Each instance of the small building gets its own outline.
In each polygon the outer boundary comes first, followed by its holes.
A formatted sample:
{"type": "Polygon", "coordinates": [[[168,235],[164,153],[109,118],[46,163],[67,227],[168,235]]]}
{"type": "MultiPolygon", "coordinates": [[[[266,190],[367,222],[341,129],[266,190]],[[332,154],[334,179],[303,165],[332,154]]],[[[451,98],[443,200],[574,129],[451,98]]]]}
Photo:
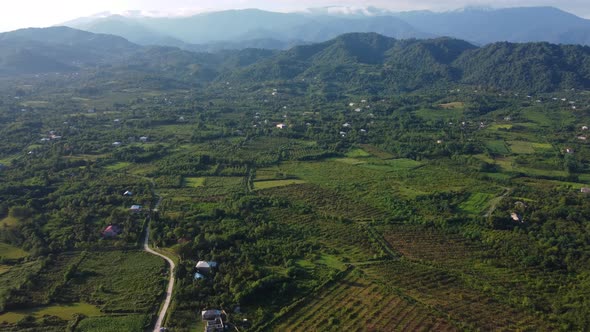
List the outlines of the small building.
{"type": "Polygon", "coordinates": [[[582,187],[580,191],[582,193],[590,193],[590,188],[586,187],[582,187]]]}
{"type": "Polygon", "coordinates": [[[199,280],[206,279],[206,278],[203,274],[196,272],[194,275],[194,280],[199,280]]]}
{"type": "Polygon", "coordinates": [[[122,145],[122,143],[118,141],[115,142],[111,144],[115,147],[118,147],[122,145]]]}
{"type": "Polygon", "coordinates": [[[140,142],[144,143],[148,141],[148,137],[147,136],[143,136],[139,138],[140,142]]]}
{"type": "Polygon", "coordinates": [[[580,128],[584,131],[587,131],[588,130],[588,126],[585,125],[580,128]]]}
{"type": "Polygon", "coordinates": [[[107,238],[111,238],[115,237],[120,234],[121,231],[119,227],[115,225],[109,225],[104,229],[102,233],[103,237],[107,238]]]}
{"type": "Polygon", "coordinates": [[[580,140],[585,140],[583,141],[587,140],[587,137],[585,136],[578,136],[577,139],[580,140]]]}
{"type": "Polygon", "coordinates": [[[220,310],[203,310],[201,313],[203,323],[204,322],[207,322],[204,330],[206,332],[220,332],[225,330],[224,320],[227,316],[224,311],[220,310]]]}
{"type": "Polygon", "coordinates": [[[566,148],[565,152],[568,154],[572,154],[574,153],[574,149],[572,148],[566,148]]]}
{"type": "Polygon", "coordinates": [[[442,144],[443,142],[444,141],[440,139],[435,142],[438,144],[442,144]]]}
{"type": "Polygon", "coordinates": [[[521,219],[518,215],[517,213],[513,212],[510,215],[512,220],[517,222],[521,221],[521,219]]]}
{"type": "Polygon", "coordinates": [[[125,191],[123,194],[123,196],[132,196],[133,194],[133,192],[129,191],[125,191]]]}
{"type": "Polygon", "coordinates": [[[137,213],[142,211],[142,206],[140,205],[133,205],[130,207],[130,211],[133,212],[137,213]]]}
{"type": "Polygon", "coordinates": [[[198,261],[195,267],[197,271],[197,272],[206,274],[211,272],[211,270],[217,267],[217,262],[211,261],[198,261]]]}
{"type": "Polygon", "coordinates": [[[276,125],[276,128],[282,129],[286,128],[286,125],[284,123],[280,123],[276,125]]]}
{"type": "Polygon", "coordinates": [[[347,128],[351,127],[351,124],[349,123],[345,123],[341,126],[347,128]]]}

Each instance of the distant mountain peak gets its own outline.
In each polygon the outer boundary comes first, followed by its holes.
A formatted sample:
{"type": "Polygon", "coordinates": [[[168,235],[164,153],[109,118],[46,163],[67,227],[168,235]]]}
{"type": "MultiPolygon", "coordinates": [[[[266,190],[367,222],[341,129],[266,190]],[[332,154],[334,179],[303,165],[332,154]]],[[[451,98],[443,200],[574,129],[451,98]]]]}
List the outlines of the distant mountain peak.
{"type": "Polygon", "coordinates": [[[371,6],[328,6],[324,7],[309,8],[302,11],[307,14],[316,15],[343,16],[360,16],[364,17],[369,16],[380,16],[389,15],[393,13],[388,10],[375,7],[371,6]]]}
{"type": "Polygon", "coordinates": [[[497,9],[492,7],[488,5],[471,5],[469,6],[468,6],[453,10],[451,12],[459,13],[468,12],[489,12],[497,10],[497,9]]]}

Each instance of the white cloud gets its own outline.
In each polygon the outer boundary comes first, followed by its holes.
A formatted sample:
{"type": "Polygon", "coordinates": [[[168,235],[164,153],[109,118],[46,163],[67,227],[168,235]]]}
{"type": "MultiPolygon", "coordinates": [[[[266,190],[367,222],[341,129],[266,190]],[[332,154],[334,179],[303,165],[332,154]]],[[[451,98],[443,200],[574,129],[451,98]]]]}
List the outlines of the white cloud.
{"type": "Polygon", "coordinates": [[[314,8],[335,6],[358,12],[361,8],[370,7],[384,8],[394,11],[422,10],[427,9],[438,11],[451,10],[467,6],[480,6],[491,5],[495,7],[536,6],[553,6],[573,13],[579,16],[590,18],[590,5],[587,0],[457,0],[306,0],[198,0],[88,0],[2,0],[2,6],[0,13],[0,31],[32,26],[48,26],[100,12],[107,11],[119,13],[132,10],[138,10],[151,16],[172,15],[179,15],[183,16],[205,11],[232,9],[257,8],[275,11],[300,11],[306,8],[314,8]]]}

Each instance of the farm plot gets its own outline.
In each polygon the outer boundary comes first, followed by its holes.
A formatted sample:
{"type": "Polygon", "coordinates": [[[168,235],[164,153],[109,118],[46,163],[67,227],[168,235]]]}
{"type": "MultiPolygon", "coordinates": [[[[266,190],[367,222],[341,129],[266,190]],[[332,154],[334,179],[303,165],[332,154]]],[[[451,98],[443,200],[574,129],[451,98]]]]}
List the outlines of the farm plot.
{"type": "Polygon", "coordinates": [[[509,146],[511,151],[516,154],[531,154],[535,153],[535,149],[533,145],[533,143],[525,141],[507,141],[508,146],[509,146]]]}
{"type": "Polygon", "coordinates": [[[485,142],[485,145],[490,152],[495,154],[506,155],[510,153],[510,151],[506,144],[503,140],[491,140],[485,142]]]}
{"type": "Polygon", "coordinates": [[[352,271],[342,279],[329,285],[280,319],[271,329],[278,331],[426,331],[430,330],[443,331],[453,331],[458,330],[449,321],[435,314],[427,308],[415,302],[391,292],[365,278],[360,271],[352,271]]]}
{"type": "Polygon", "coordinates": [[[386,213],[378,208],[369,205],[357,200],[352,199],[335,191],[310,184],[300,184],[283,187],[277,187],[260,191],[265,195],[274,195],[284,197],[292,201],[299,201],[313,207],[320,215],[353,219],[355,220],[382,219],[386,217],[386,213]]]}
{"type": "Polygon", "coordinates": [[[296,184],[300,184],[307,183],[303,180],[293,179],[288,179],[286,180],[275,180],[259,181],[255,181],[254,184],[254,189],[257,190],[267,189],[270,188],[287,186],[296,184]]]}
{"type": "Polygon", "coordinates": [[[121,331],[136,332],[142,332],[149,323],[149,316],[145,315],[127,315],[125,316],[108,316],[84,318],[78,325],[75,331],[84,332],[117,332],[121,331]]]}
{"type": "Polygon", "coordinates": [[[0,243],[0,258],[8,259],[10,260],[23,258],[29,255],[27,252],[17,247],[4,243],[0,243]]]}
{"type": "Polygon", "coordinates": [[[397,224],[395,225],[378,227],[378,229],[383,235],[386,241],[391,245],[393,249],[409,259],[413,260],[424,261],[448,267],[462,267],[473,262],[477,258],[483,255],[481,246],[466,240],[459,235],[453,234],[447,234],[437,230],[420,226],[412,225],[397,224]]]}
{"type": "Polygon", "coordinates": [[[522,330],[551,331],[556,329],[551,324],[527,309],[506,303],[506,298],[495,298],[487,295],[477,288],[472,288],[456,276],[439,268],[413,263],[406,260],[399,260],[376,265],[367,266],[365,271],[368,275],[376,280],[380,280],[383,284],[397,289],[403,293],[430,307],[434,308],[469,329],[494,330],[522,330]]]}
{"type": "Polygon", "coordinates": [[[72,320],[76,314],[82,314],[88,317],[98,316],[103,315],[96,306],[84,303],[73,303],[75,304],[59,305],[55,305],[33,308],[25,310],[20,310],[8,312],[0,314],[0,322],[6,322],[10,324],[16,323],[27,316],[32,316],[39,319],[46,315],[55,316],[65,320],[72,320]]]}
{"type": "Polygon", "coordinates": [[[152,309],[164,288],[163,284],[165,277],[161,274],[165,267],[164,260],[140,251],[121,252],[117,251],[89,253],[86,257],[76,268],[72,278],[61,295],[64,301],[82,301],[99,305],[103,312],[143,313],[152,309]]]}
{"type": "Polygon", "coordinates": [[[471,194],[469,198],[458,206],[463,211],[468,213],[477,215],[482,213],[487,206],[489,205],[490,201],[494,198],[494,194],[476,192],[476,193],[471,194]]]}
{"type": "Polygon", "coordinates": [[[448,108],[436,109],[421,109],[414,112],[415,115],[427,121],[438,121],[440,120],[445,121],[449,120],[456,121],[463,117],[463,107],[446,107],[448,108]]]}
{"type": "Polygon", "coordinates": [[[183,186],[191,188],[194,188],[203,187],[205,182],[205,178],[201,177],[185,177],[183,180],[183,186]]]}

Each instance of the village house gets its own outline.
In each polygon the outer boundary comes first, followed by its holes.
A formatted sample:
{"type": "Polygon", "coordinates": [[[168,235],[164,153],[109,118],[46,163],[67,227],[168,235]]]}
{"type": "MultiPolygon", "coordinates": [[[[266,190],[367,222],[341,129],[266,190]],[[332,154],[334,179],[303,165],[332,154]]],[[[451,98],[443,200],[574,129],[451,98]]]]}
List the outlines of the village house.
{"type": "Polygon", "coordinates": [[[588,130],[588,126],[584,126],[586,125],[582,126],[581,128],[583,131],[587,131],[588,130]]]}
{"type": "Polygon", "coordinates": [[[590,193],[590,188],[586,187],[582,187],[580,191],[582,193],[590,193]]]}
{"type": "Polygon", "coordinates": [[[147,136],[143,136],[139,138],[140,142],[144,143],[148,141],[148,137],[147,136]]]}
{"type": "Polygon", "coordinates": [[[510,215],[512,220],[517,222],[521,221],[521,219],[518,215],[517,213],[513,212],[512,211],[511,215],[510,215]]]}
{"type": "Polygon", "coordinates": [[[137,213],[142,211],[142,206],[140,205],[132,205],[129,210],[132,212],[133,212],[137,213]]]}
{"type": "Polygon", "coordinates": [[[217,267],[217,262],[211,261],[198,261],[195,267],[198,273],[207,274],[211,272],[211,270],[217,267]]]}
{"type": "Polygon", "coordinates": [[[287,126],[283,123],[280,123],[276,125],[276,128],[283,129],[287,126]]]}
{"type": "Polygon", "coordinates": [[[206,325],[204,329],[205,332],[220,332],[225,330],[225,325],[224,320],[227,316],[223,310],[203,310],[201,313],[203,323],[206,322],[206,325]]]}
{"type": "Polygon", "coordinates": [[[572,154],[574,153],[574,149],[572,148],[566,148],[566,150],[565,150],[567,154],[572,154]]]}
{"type": "Polygon", "coordinates": [[[115,142],[111,144],[115,147],[118,147],[122,145],[122,143],[118,141],[115,142]]]}
{"type": "Polygon", "coordinates": [[[123,196],[132,196],[133,194],[133,192],[127,190],[127,192],[126,190],[123,194],[123,196]]]}
{"type": "Polygon", "coordinates": [[[116,237],[116,236],[120,234],[121,231],[119,227],[115,225],[109,225],[104,229],[102,233],[103,237],[108,238],[116,237]]]}

